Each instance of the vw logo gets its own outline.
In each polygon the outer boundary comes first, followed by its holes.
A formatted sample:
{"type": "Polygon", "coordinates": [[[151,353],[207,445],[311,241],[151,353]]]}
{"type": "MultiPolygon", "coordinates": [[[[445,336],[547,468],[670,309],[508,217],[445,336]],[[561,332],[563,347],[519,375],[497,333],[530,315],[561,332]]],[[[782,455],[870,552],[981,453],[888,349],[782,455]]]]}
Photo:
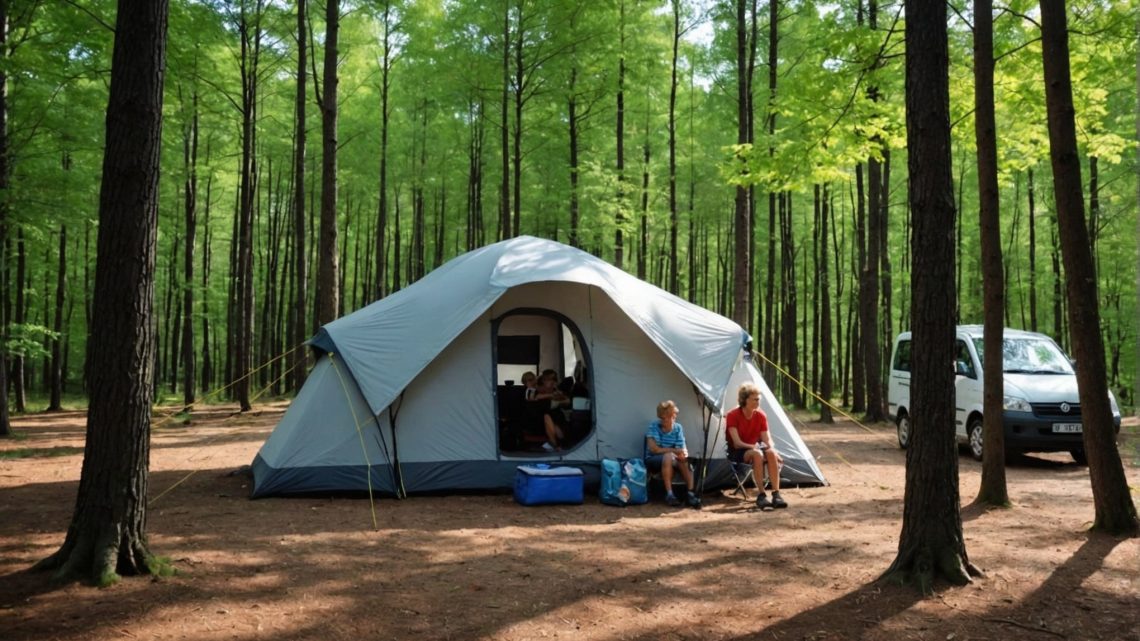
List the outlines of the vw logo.
{"type": "Polygon", "coordinates": [[[1066,413],[1066,414],[1070,412],[1071,406],[1066,402],[1062,402],[1060,405],[1060,409],[1062,413],[1066,413]]]}

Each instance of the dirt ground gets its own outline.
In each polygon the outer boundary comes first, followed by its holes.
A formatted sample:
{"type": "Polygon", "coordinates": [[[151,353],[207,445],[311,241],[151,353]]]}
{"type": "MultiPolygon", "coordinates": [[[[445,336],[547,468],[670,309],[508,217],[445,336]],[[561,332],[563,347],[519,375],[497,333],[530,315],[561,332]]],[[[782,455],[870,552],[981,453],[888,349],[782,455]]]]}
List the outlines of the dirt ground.
{"type": "MultiPolygon", "coordinates": [[[[156,420],[152,450],[148,533],[153,552],[171,558],[179,573],[169,579],[129,578],[105,590],[74,584],[54,587],[28,567],[60,546],[74,503],[82,457],[84,417],[80,412],[16,418],[17,439],[0,442],[0,496],[0,640],[156,639],[496,639],[690,639],[839,640],[1103,639],[1140,641],[1140,540],[1088,535],[1093,512],[1087,469],[1061,454],[1023,457],[1008,468],[1013,509],[983,511],[968,505],[962,508],[968,554],[987,576],[964,588],[941,585],[933,597],[874,582],[894,559],[901,522],[905,462],[889,426],[800,424],[800,429],[832,485],[785,490],[791,509],[759,513],[738,499],[710,492],[703,511],[671,509],[660,503],[624,509],[603,506],[590,496],[584,506],[520,507],[507,495],[381,499],[373,507],[366,498],[247,499],[249,479],[231,471],[248,464],[284,409],[269,404],[251,415],[233,416],[226,407],[198,414],[190,426],[156,420]]],[[[1140,428],[1133,419],[1123,431],[1121,449],[1135,501],[1140,502],[1140,428]]],[[[976,496],[981,466],[965,455],[960,460],[963,503],[976,496]]]]}

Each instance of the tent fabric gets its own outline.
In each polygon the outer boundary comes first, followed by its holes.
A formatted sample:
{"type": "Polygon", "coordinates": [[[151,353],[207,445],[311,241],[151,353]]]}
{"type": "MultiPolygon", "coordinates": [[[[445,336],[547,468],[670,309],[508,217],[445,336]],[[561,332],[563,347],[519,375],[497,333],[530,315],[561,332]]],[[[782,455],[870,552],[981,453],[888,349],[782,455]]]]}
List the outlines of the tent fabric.
{"type": "Polygon", "coordinates": [[[324,326],[313,343],[320,348],[340,353],[358,381],[365,398],[376,414],[389,404],[426,365],[508,289],[529,283],[563,281],[596,287],[611,298],[699,389],[717,409],[741,348],[749,341],[747,333],[737,324],[641,280],[585,252],[554,241],[523,236],[486,246],[455,258],[429,274],[417,283],[324,326]]]}
{"type": "MultiPolygon", "coordinates": [[[[748,334],[737,324],[637,279],[588,254],[552,241],[523,237],[501,242],[455,258],[405,289],[327,325],[310,341],[320,356],[305,385],[255,458],[253,495],[366,490],[389,493],[511,488],[516,466],[544,461],[581,467],[589,483],[596,482],[598,462],[603,459],[641,456],[645,429],[657,403],[669,397],[677,402],[692,456],[710,458],[709,482],[725,477],[722,414],[736,404],[736,388],[745,380],[764,382],[747,358],[748,334]],[[498,380],[494,363],[495,328],[514,328],[524,334],[551,323],[536,320],[541,313],[560,320],[576,331],[593,387],[589,434],[567,451],[544,454],[500,451],[496,394],[498,380]],[[710,415],[707,453],[703,453],[705,417],[710,415]]],[[[792,483],[826,483],[813,457],[769,392],[765,392],[765,410],[785,463],[783,478],[792,483]]]]}

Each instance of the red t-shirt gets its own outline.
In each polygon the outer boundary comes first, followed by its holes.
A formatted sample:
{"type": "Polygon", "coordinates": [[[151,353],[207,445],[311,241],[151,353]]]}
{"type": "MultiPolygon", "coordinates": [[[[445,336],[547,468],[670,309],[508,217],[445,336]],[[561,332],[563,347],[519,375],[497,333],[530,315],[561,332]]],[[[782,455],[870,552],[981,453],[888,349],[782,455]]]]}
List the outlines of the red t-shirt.
{"type": "MultiPolygon", "coordinates": [[[[751,446],[759,442],[763,432],[768,431],[768,425],[765,413],[757,407],[750,419],[745,418],[741,408],[737,407],[727,413],[726,418],[726,436],[728,428],[736,428],[741,441],[751,446]]],[[[728,436],[731,444],[731,436],[728,436]]]]}

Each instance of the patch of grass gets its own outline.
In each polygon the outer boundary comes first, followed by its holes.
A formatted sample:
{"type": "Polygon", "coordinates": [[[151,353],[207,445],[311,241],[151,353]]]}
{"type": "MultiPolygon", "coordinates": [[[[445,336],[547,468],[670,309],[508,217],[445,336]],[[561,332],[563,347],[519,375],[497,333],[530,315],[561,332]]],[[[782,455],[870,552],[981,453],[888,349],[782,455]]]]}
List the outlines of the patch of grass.
{"type": "Polygon", "coordinates": [[[78,454],[82,454],[84,450],[82,447],[63,447],[39,448],[22,448],[11,450],[6,450],[0,451],[0,460],[12,460],[32,458],[48,458],[73,455],[78,454]]]}
{"type": "Polygon", "coordinates": [[[175,576],[178,572],[171,558],[163,556],[151,556],[147,558],[147,565],[150,572],[154,577],[167,578],[175,576]]]}

